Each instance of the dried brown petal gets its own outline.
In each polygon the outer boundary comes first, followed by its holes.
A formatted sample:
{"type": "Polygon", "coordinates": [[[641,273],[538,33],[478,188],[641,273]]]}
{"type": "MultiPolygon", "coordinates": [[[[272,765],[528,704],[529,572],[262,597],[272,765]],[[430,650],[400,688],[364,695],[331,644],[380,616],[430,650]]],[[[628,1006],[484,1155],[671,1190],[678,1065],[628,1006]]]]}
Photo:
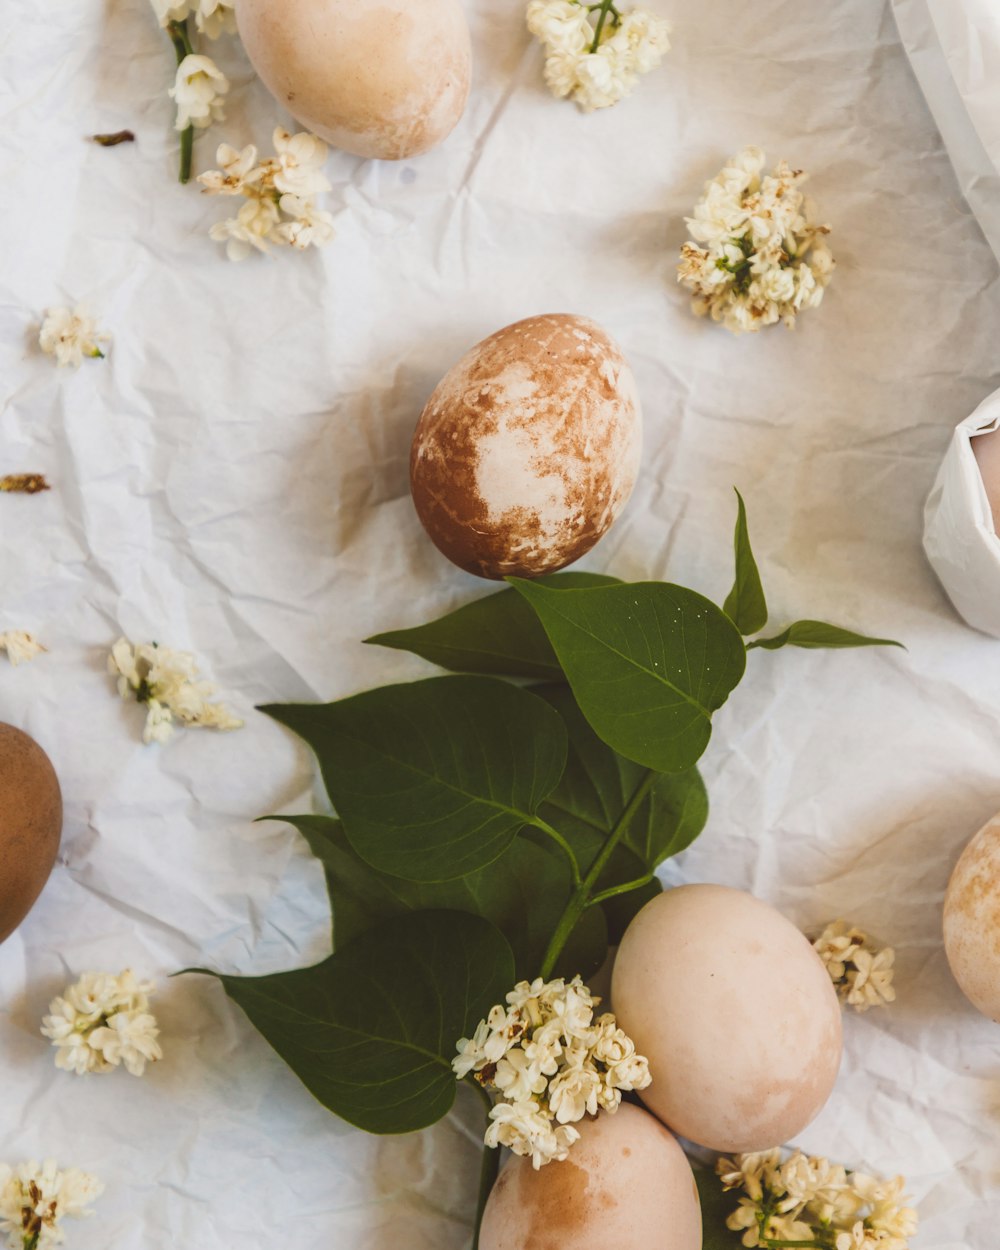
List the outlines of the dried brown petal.
{"type": "Polygon", "coordinates": [[[92,140],[99,145],[106,147],[116,146],[122,143],[135,141],[135,134],[131,131],[126,129],[114,133],[98,134],[91,135],[92,140]]]}
{"type": "Polygon", "coordinates": [[[40,474],[27,473],[29,474],[12,474],[0,477],[0,492],[33,494],[51,489],[44,476],[40,474]]]}

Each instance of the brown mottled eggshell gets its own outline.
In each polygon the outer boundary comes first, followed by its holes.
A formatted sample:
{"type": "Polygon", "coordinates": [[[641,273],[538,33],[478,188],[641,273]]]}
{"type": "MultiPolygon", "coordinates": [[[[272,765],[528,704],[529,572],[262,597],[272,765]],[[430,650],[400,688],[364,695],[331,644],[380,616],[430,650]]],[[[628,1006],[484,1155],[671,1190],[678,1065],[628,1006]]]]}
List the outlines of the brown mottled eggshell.
{"type": "Polygon", "coordinates": [[[837,995],[826,969],[806,937],[778,911],[743,891],[702,883],[670,889],[649,902],[630,923],[620,946],[612,977],[612,1004],[620,1025],[648,1059],[652,1084],[639,1094],[646,1106],[676,1133],[718,1152],[757,1152],[783,1145],[802,1131],[823,1109],[835,1083],[842,1054],[842,1014],[837,995]]]}
{"type": "Polygon", "coordinates": [[[702,1250],[701,1210],[692,1170],[676,1140],[656,1119],[638,1107],[625,1103],[614,1114],[602,1113],[577,1125],[581,1135],[564,1161],[548,1163],[536,1171],[528,1159],[514,1157],[503,1169],[490,1195],[481,1227],[479,1250],[702,1250]]]}
{"type": "Polygon", "coordinates": [[[952,973],[966,997],[982,1014],[1000,1023],[1000,816],[996,816],[975,835],[964,850],[953,872],[946,892],[943,923],[945,948],[952,973]]]}
{"type": "Polygon", "coordinates": [[[0,942],[6,939],[23,921],[44,887],[55,861],[59,846],[62,824],[62,804],[59,783],[48,756],[32,738],[13,726],[0,723],[0,942]]]}
{"type": "Polygon", "coordinates": [[[368,158],[399,160],[425,152],[440,143],[461,119],[469,93],[471,66],[470,33],[460,0],[236,0],[236,16],[241,40],[260,78],[282,106],[304,126],[338,148],[368,158]]]}
{"type": "Polygon", "coordinates": [[[561,569],[587,553],[606,532],[627,503],[638,473],[642,441],[641,412],[633,375],[617,343],[594,321],[567,313],[532,317],[504,328],[475,346],[447,373],[426,404],[413,439],[410,464],[412,497],[421,521],[436,546],[455,564],[482,577],[499,579],[509,575],[536,577],[561,569]]]}

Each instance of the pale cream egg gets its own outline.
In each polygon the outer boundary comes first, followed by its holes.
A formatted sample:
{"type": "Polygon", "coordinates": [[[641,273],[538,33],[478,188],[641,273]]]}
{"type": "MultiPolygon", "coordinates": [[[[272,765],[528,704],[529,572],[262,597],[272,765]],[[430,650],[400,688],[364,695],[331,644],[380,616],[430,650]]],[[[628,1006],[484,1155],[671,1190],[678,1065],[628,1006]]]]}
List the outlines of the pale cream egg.
{"type": "Polygon", "coordinates": [[[943,925],[946,954],[953,974],[964,994],[982,1014],[1000,1023],[1000,814],[976,834],[963,851],[953,872],[946,892],[943,925]]]}
{"type": "Polygon", "coordinates": [[[506,327],[473,347],[445,376],[427,402],[414,435],[410,464],[412,497],[420,519],[434,543],[454,563],[479,576],[498,579],[508,575],[534,577],[560,569],[585,554],[603,536],[627,503],[638,473],[642,444],[641,411],[633,375],[619,347],[602,328],[589,319],[565,313],[533,317],[506,327]]]}
{"type": "Polygon", "coordinates": [[[420,154],[442,142],[461,118],[469,93],[471,67],[470,32],[460,0],[237,0],[236,13],[240,37],[258,75],[279,103],[305,127],[338,148],[364,157],[397,160],[420,154]]]}
{"type": "Polygon", "coordinates": [[[1000,535],[1000,429],[971,437],[971,446],[977,462],[991,508],[995,529],[1000,535]]]}
{"type": "Polygon", "coordinates": [[[644,1102],[674,1132],[718,1152],[756,1152],[783,1145],[803,1130],[825,1106],[837,1077],[842,1053],[842,1013],[830,976],[806,937],[782,914],[746,892],[716,885],[700,884],[670,889],[650,901],[635,917],[622,938],[612,977],[612,1005],[621,1026],[648,1060],[652,1084],[639,1094],[644,1102]]]}
{"type": "Polygon", "coordinates": [[[564,1161],[548,1163],[536,1171],[528,1158],[513,1157],[502,1171],[490,1195],[483,1218],[479,1243],[480,1250],[654,1250],[702,1250],[701,1210],[692,1170],[676,1140],[652,1115],[632,1105],[622,1104],[614,1115],[604,1112],[577,1125],[581,1134],[564,1161]]]}

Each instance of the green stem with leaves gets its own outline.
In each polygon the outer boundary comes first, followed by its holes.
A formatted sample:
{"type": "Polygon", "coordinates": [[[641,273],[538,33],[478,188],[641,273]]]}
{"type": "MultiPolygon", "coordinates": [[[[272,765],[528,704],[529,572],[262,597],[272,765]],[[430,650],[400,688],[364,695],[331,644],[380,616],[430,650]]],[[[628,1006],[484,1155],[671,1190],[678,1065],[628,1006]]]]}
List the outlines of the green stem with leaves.
{"type": "MultiPolygon", "coordinates": [[[[558,922],[546,952],[540,972],[542,979],[548,979],[573,930],[586,908],[602,896],[593,894],[594,887],[616,847],[623,837],[654,783],[658,774],[648,769],[640,780],[617,822],[588,871],[574,890],[558,922]]],[[[604,898],[645,883],[647,878],[603,893],[604,898]]]]}
{"type": "MultiPolygon", "coordinates": [[[[186,21],[170,21],[166,28],[174,46],[178,68],[188,55],[193,54],[194,50],[192,46],[186,21]]],[[[190,125],[180,133],[180,155],[179,180],[181,184],[185,184],[190,180],[192,167],[194,132],[194,125],[190,125]]]]}

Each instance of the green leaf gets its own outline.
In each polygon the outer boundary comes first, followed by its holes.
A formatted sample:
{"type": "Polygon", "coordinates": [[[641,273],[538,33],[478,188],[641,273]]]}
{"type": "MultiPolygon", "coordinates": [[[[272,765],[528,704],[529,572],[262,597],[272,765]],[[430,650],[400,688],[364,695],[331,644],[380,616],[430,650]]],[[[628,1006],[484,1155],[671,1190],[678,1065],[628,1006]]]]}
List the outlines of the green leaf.
{"type": "MultiPolygon", "coordinates": [[[[584,876],[648,770],[613,751],[594,733],[568,687],[546,684],[531,689],[558,711],[566,727],[569,744],[566,767],[560,783],[540,810],[544,819],[572,838],[584,876]]],[[[660,775],[630,823],[620,846],[632,852],[623,869],[632,875],[602,880],[598,890],[634,878],[688,847],[703,830],[708,814],[708,797],[701,775],[695,767],[679,773],[660,775]]]]}
{"type": "MultiPolygon", "coordinates": [[[[411,652],[450,671],[558,681],[565,678],[543,628],[530,608],[516,592],[508,589],[472,602],[430,623],[413,628],[386,632],[367,639],[367,643],[411,652]]],[[[556,573],[538,580],[555,589],[617,584],[618,579],[585,572],[556,573]]]]}
{"type": "Polygon", "coordinates": [[[443,1117],[453,1105],[457,1083],[450,1065],[458,1039],[470,1034],[493,1005],[502,1001],[514,980],[513,958],[505,938],[483,918],[455,912],[417,912],[391,920],[313,968],[257,978],[219,977],[228,994],[319,1101],[351,1124],[372,1133],[404,1133],[426,1127],[443,1117]]]}
{"type": "Polygon", "coordinates": [[[270,705],[261,709],[303,737],[316,753],[329,796],[340,817],[352,847],[365,862],[384,873],[416,881],[446,881],[480,870],[500,856],[558,783],[565,765],[566,734],[559,716],[540,699],[520,688],[489,677],[446,677],[385,687],[331,704],[270,705]]]}
{"type": "Polygon", "coordinates": [[[743,675],[746,659],[744,642],[730,619],[706,598],[683,587],[665,583],[640,583],[589,589],[554,591],[531,581],[508,579],[534,608],[544,626],[580,707],[598,736],[620,754],[658,772],[678,772],[690,768],[702,754],[710,738],[712,713],[721,706],[743,675]]]}
{"type": "Polygon", "coordinates": [[[768,617],[766,601],[757,565],[752,551],[748,529],[745,504],[740,492],[736,490],[738,502],[738,515],[735,529],[734,542],[736,571],[734,584],[725,602],[723,609],[744,636],[756,633],[766,625],[768,617]]]}
{"type": "Polygon", "coordinates": [[[871,646],[886,646],[903,647],[898,641],[862,635],[824,622],[805,620],[794,623],[778,635],[767,639],[758,639],[747,644],[747,649],[758,648],[775,650],[787,645],[810,649],[833,648],[853,648],[871,646]]]}
{"type": "Polygon", "coordinates": [[[711,1169],[691,1162],[701,1204],[702,1222],[703,1250],[741,1250],[742,1245],[741,1234],[727,1229],[725,1220],[739,1206],[738,1195],[724,1190],[718,1178],[711,1169]]]}
{"type": "MultiPolygon", "coordinates": [[[[442,909],[466,912],[486,918],[505,936],[514,954],[516,978],[531,980],[537,975],[555,924],[573,888],[568,866],[562,854],[521,837],[490,866],[458,879],[439,883],[414,883],[380,873],[363,862],[350,845],[339,821],[323,816],[274,816],[295,826],[306,838],[313,852],[324,864],[333,917],[333,939],[336,950],[390,918],[412,911],[442,909]]],[[[607,952],[607,931],[602,913],[587,913],[585,924],[577,928],[556,973],[590,975],[603,961],[607,952]]]]}

